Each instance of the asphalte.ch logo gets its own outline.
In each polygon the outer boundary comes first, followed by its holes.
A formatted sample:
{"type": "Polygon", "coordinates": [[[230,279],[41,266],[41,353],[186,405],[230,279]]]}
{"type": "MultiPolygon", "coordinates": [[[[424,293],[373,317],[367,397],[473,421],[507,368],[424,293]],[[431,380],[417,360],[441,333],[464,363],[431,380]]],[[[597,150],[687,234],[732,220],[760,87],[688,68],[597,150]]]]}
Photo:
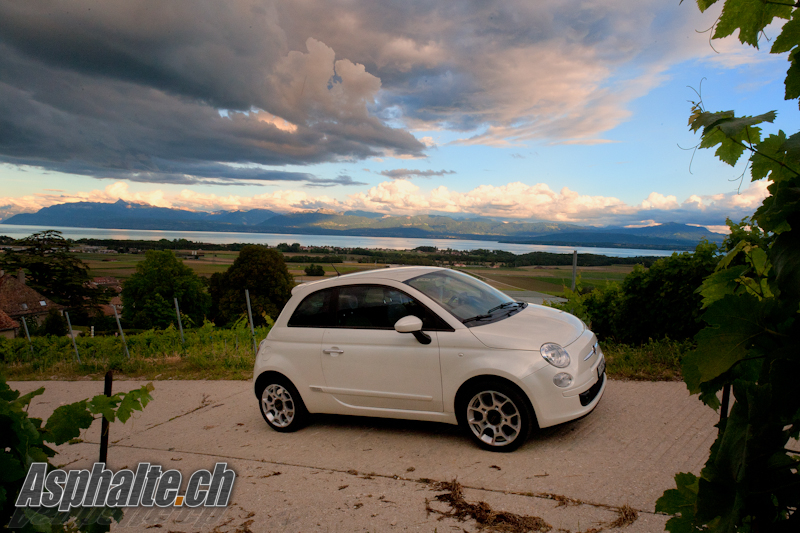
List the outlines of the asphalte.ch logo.
{"type": "MultiPolygon", "coordinates": [[[[234,471],[227,468],[227,463],[216,463],[213,472],[203,469],[196,471],[189,477],[185,492],[181,493],[183,477],[181,472],[174,469],[162,471],[162,466],[148,463],[139,463],[136,471],[125,469],[114,472],[105,468],[105,463],[94,463],[92,470],[74,470],[52,469],[48,472],[46,463],[32,463],[15,504],[19,511],[29,511],[25,513],[15,513],[15,518],[23,519],[33,510],[68,512],[74,508],[182,508],[200,508],[208,510],[227,507],[229,502],[236,475],[234,471]]],[[[10,527],[16,527],[13,518],[10,527]]]]}

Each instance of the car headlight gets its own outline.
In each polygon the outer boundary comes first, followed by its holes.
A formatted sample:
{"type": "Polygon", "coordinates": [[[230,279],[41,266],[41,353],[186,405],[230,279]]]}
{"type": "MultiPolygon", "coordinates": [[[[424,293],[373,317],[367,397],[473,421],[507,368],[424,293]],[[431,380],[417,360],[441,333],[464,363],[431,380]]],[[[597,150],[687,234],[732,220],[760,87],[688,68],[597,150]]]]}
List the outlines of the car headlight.
{"type": "Polygon", "coordinates": [[[541,346],[540,351],[543,358],[549,363],[558,368],[566,368],[570,363],[570,357],[566,350],[558,344],[552,343],[546,343],[541,346]]]}

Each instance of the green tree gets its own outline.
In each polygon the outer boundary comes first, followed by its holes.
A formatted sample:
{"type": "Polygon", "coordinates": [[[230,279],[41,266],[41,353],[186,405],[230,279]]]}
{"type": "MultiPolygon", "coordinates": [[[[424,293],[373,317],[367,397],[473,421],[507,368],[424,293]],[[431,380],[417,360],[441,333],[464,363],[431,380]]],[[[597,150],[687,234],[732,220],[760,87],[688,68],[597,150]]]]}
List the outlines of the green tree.
{"type": "Polygon", "coordinates": [[[177,322],[174,304],[174,298],[178,299],[181,315],[186,315],[190,323],[201,324],[210,307],[211,299],[206,290],[205,281],[179,259],[169,250],[148,250],[145,259],[137,265],[136,271],[123,285],[122,295],[123,307],[123,319],[137,328],[164,328],[177,322]]]}
{"type": "Polygon", "coordinates": [[[320,265],[312,264],[304,268],[304,270],[307,276],[324,276],[325,274],[324,268],[320,265]]]}
{"type": "Polygon", "coordinates": [[[16,246],[25,246],[22,250],[8,250],[0,258],[2,269],[12,272],[23,268],[26,274],[26,284],[55,302],[71,308],[96,308],[98,304],[108,302],[111,295],[104,289],[92,289],[87,285],[91,281],[88,266],[69,252],[69,243],[58,231],[49,230],[37,233],[15,242],[16,246]]]}
{"type": "MultiPolygon", "coordinates": [[[[758,116],[737,117],[733,111],[708,112],[702,102],[695,102],[689,123],[692,130],[701,133],[700,148],[716,148],[715,156],[732,166],[747,152],[752,180],[768,179],[769,194],[753,216],[759,236],[738,227],[725,247],[730,249],[713,274],[704,281],[699,291],[703,298],[705,328],[696,335],[697,349],[685,356],[681,364],[688,389],[710,407],[720,408],[718,393],[733,406],[722,405],[717,437],[699,477],[687,472],[675,475],[677,488],[666,491],[657,503],[656,510],[676,515],[666,523],[672,533],[696,531],[731,532],[800,532],[800,479],[798,455],[787,450],[788,440],[800,438],[800,396],[797,392],[796,378],[800,373],[800,161],[800,133],[787,134],[782,131],[762,139],[760,124],[777,119],[774,110],[758,116]]],[[[787,100],[800,97],[800,12],[797,5],[786,1],[726,0],[712,38],[723,38],[738,30],[740,42],[757,48],[764,29],[775,17],[788,20],[772,43],[771,53],[788,53],[789,65],[785,82],[787,100]]],[[[698,0],[701,11],[706,9],[717,0],[698,0]]]]}
{"type": "Polygon", "coordinates": [[[212,315],[218,325],[225,325],[233,322],[246,312],[245,288],[249,290],[252,310],[256,325],[264,325],[266,321],[261,314],[263,313],[275,319],[291,296],[294,281],[286,266],[282,254],[274,249],[256,245],[249,245],[243,247],[238,257],[226,272],[212,275],[209,285],[212,301],[212,315]]]}

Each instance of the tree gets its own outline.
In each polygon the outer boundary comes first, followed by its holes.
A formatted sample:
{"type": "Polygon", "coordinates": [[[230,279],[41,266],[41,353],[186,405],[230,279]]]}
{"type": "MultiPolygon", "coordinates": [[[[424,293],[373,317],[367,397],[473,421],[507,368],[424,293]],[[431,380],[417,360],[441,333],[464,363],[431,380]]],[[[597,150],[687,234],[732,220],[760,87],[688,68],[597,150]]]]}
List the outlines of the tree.
{"type": "Polygon", "coordinates": [[[218,325],[225,325],[233,322],[247,310],[244,290],[248,288],[254,320],[257,325],[266,323],[262,316],[262,312],[275,319],[291,296],[294,281],[286,266],[282,254],[276,250],[257,245],[249,245],[243,247],[238,257],[226,272],[212,275],[209,285],[212,301],[212,315],[218,325]]]}
{"type": "Polygon", "coordinates": [[[18,246],[25,246],[23,250],[8,249],[0,258],[0,263],[3,269],[13,272],[23,268],[26,273],[26,284],[57,303],[71,308],[96,307],[100,304],[108,302],[111,295],[104,289],[94,289],[89,287],[90,278],[88,266],[69,252],[69,243],[58,231],[48,230],[43,232],[35,233],[24,239],[14,242],[18,246]]]}
{"type": "Polygon", "coordinates": [[[201,323],[210,306],[211,300],[206,290],[205,281],[181,261],[169,250],[148,250],[145,259],[137,265],[136,271],[123,285],[122,295],[123,305],[123,319],[138,328],[164,328],[177,322],[174,304],[174,298],[178,299],[181,314],[186,315],[190,323],[201,323]]]}
{"type": "Polygon", "coordinates": [[[324,268],[320,265],[312,264],[304,268],[304,270],[307,276],[324,276],[325,274],[324,268]]]}
{"type": "MultiPolygon", "coordinates": [[[[696,335],[697,349],[684,357],[682,364],[686,386],[711,408],[721,408],[718,436],[700,476],[685,472],[675,475],[677,489],[667,490],[657,503],[656,510],[676,515],[666,523],[672,533],[693,531],[800,532],[800,477],[798,456],[786,451],[788,440],[800,438],[800,396],[797,392],[796,376],[800,374],[800,176],[800,133],[786,134],[782,130],[763,139],[758,124],[775,121],[777,114],[773,111],[757,116],[737,117],[733,111],[708,112],[701,101],[694,103],[689,123],[692,130],[701,133],[700,149],[716,147],[715,156],[732,166],[747,152],[752,180],[768,179],[769,194],[753,216],[759,231],[736,228],[726,246],[729,250],[714,274],[705,279],[699,291],[702,296],[706,327],[696,335]],[[722,406],[717,396],[722,390],[722,406]]],[[[785,1],[727,0],[716,24],[713,39],[726,37],[738,29],[740,42],[758,48],[760,35],[775,17],[789,20],[772,43],[771,53],[788,53],[790,65],[785,80],[786,100],[800,97],[800,12],[797,5],[785,1]]],[[[701,11],[706,9],[717,0],[698,0],[701,11]]]]}

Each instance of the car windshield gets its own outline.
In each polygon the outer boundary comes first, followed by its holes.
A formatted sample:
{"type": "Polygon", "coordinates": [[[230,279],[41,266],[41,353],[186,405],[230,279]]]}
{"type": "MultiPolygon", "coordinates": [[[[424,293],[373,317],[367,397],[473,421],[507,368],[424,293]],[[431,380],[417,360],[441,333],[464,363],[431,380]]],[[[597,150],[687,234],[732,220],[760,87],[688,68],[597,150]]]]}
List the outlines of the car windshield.
{"type": "Polygon", "coordinates": [[[478,325],[480,321],[498,318],[505,316],[509,313],[505,310],[502,315],[494,315],[499,311],[517,307],[518,303],[502,292],[471,276],[457,271],[449,270],[439,270],[410,279],[406,283],[424,294],[439,304],[462,322],[468,325],[478,325]]]}

